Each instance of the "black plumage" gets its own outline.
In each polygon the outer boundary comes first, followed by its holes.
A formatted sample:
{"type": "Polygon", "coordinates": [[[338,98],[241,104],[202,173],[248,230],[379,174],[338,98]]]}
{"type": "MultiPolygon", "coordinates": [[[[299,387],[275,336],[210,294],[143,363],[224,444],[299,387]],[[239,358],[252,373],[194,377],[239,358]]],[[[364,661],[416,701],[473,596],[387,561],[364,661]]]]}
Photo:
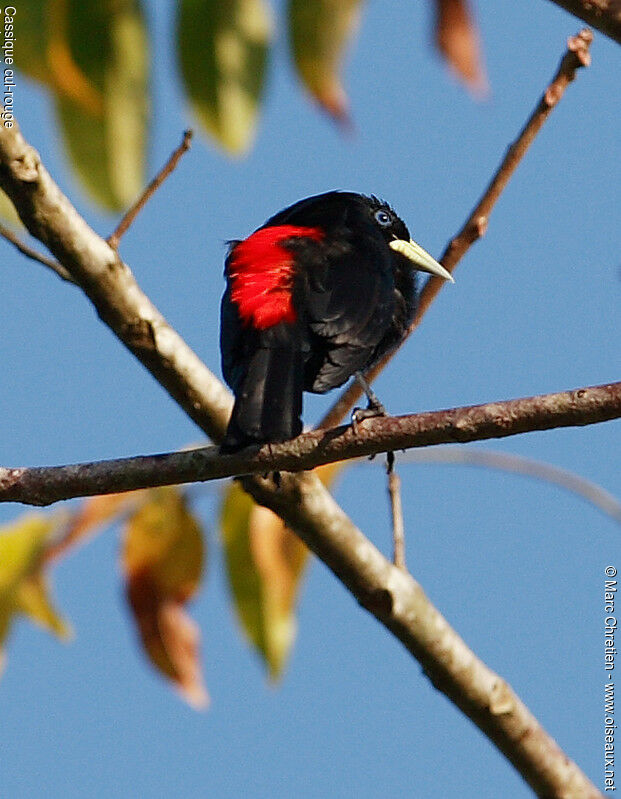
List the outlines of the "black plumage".
{"type": "Polygon", "coordinates": [[[222,450],[231,452],[252,443],[286,440],[301,433],[302,391],[323,393],[343,384],[352,374],[367,369],[400,343],[415,313],[417,296],[416,268],[450,277],[419,247],[414,257],[409,231],[390,206],[376,198],[348,192],[331,192],[303,200],[276,214],[243,242],[232,242],[225,266],[227,285],[221,307],[221,346],[223,375],[237,398],[222,450]]]}

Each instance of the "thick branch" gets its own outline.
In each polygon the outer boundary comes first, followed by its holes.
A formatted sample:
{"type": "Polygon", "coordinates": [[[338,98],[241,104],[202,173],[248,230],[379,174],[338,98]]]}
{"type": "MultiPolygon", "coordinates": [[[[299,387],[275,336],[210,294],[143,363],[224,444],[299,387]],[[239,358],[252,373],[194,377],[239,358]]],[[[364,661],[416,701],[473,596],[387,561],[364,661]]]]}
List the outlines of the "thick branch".
{"type": "MultiPolygon", "coordinates": [[[[243,485],[259,502],[273,509],[293,528],[351,591],[361,604],[371,612],[418,658],[437,687],[445,693],[494,741],[539,795],[549,797],[592,797],[600,795],[578,768],[567,758],[502,680],[480,663],[427,600],[411,577],[399,569],[394,569],[350,521],[313,474],[293,475],[284,473],[280,486],[256,476],[244,478],[243,485]]],[[[9,194],[30,232],[45,243],[91,299],[102,318],[198,424],[217,441],[224,430],[231,404],[228,393],[170,328],[138,287],[131,273],[105,241],[88,227],[48,176],[36,152],[25,143],[17,129],[0,128],[0,186],[9,194]]],[[[464,440],[468,426],[457,426],[458,440],[464,440]]],[[[348,435],[346,430],[336,430],[333,439],[348,435]]],[[[330,442],[330,433],[326,433],[323,440],[330,442]]],[[[583,418],[572,423],[586,423],[583,418]]],[[[368,422],[361,427],[368,432],[368,422]]]]}
{"type": "MultiPolygon", "coordinates": [[[[431,603],[411,575],[390,563],[347,517],[313,473],[306,473],[296,478],[285,473],[271,506],[341,580],[361,604],[395,635],[420,663],[435,687],[446,695],[496,744],[540,797],[563,799],[593,799],[601,795],[574,763],[563,753],[505,681],[479,660],[431,603]],[[317,529],[325,533],[318,537],[317,529]]],[[[254,478],[244,480],[244,487],[261,503],[261,495],[256,486],[270,488],[271,481],[254,478]]]]}
{"type": "Polygon", "coordinates": [[[621,44],[621,0],[551,0],[556,4],[616,41],[621,44]]]}
{"type": "Polygon", "coordinates": [[[205,431],[217,439],[225,430],[232,405],[230,394],[172,328],[138,286],[132,273],[106,241],[92,230],[76,211],[54,182],[41,162],[39,155],[23,138],[15,121],[12,128],[0,127],[0,186],[10,198],[29,232],[47,246],[71,277],[85,292],[104,321],[196,423],[205,431]]]}
{"type": "Polygon", "coordinates": [[[526,398],[399,417],[377,417],[359,422],[355,434],[350,426],[309,432],[287,442],[250,448],[239,453],[220,455],[216,446],[174,453],[54,467],[0,468],[0,502],[13,501],[29,504],[44,505],[71,498],[173,484],[213,480],[243,474],[261,474],[274,471],[299,472],[332,462],[377,454],[382,452],[447,443],[475,441],[555,428],[596,423],[621,417],[621,382],[612,384],[526,398]]]}
{"type": "MultiPolygon", "coordinates": [[[[485,234],[491,212],[514,172],[546,120],[563,95],[570,82],[574,80],[578,68],[590,65],[589,47],[592,41],[592,33],[585,28],[577,35],[568,39],[568,48],[560,63],[556,73],[518,136],[508,149],[501,163],[482,196],[461,229],[447,246],[439,261],[451,274],[471,246],[485,234]]],[[[353,407],[361,394],[359,384],[353,383],[342,394],[321,421],[320,428],[329,428],[338,424],[353,407]]],[[[445,283],[440,278],[432,277],[425,284],[420,296],[416,315],[408,331],[408,336],[412,334],[445,283]]],[[[374,380],[392,358],[396,351],[388,354],[365,375],[369,381],[374,380]]]]}

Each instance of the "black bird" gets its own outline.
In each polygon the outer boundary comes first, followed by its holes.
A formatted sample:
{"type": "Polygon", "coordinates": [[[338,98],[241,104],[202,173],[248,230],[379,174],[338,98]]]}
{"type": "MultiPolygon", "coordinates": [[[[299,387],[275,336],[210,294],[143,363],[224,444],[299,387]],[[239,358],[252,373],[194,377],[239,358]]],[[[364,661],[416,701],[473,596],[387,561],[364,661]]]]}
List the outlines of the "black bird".
{"type": "MultiPolygon", "coordinates": [[[[251,444],[288,440],[301,432],[302,392],[323,393],[342,384],[352,375],[364,371],[401,342],[415,313],[417,300],[416,269],[450,280],[452,276],[412,239],[405,224],[385,201],[355,193],[335,191],[301,200],[275,215],[245,240],[231,242],[225,265],[226,289],[221,304],[221,335],[222,371],[235,396],[235,405],[221,451],[232,452],[251,444]]],[[[378,401],[370,394],[370,407],[378,401]]]]}

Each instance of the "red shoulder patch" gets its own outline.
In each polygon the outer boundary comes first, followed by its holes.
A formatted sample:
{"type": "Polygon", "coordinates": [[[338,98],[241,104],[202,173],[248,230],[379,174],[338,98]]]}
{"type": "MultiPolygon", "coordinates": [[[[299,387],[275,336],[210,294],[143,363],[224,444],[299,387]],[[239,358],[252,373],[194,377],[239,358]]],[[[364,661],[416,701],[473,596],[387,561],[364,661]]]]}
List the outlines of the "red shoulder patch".
{"type": "Polygon", "coordinates": [[[294,255],[281,244],[288,238],[302,237],[320,240],[325,233],[318,228],[281,225],[261,228],[234,247],[229,257],[227,272],[231,287],[231,299],[237,305],[240,318],[245,323],[259,329],[264,329],[282,322],[293,323],[297,319],[292,296],[294,255]]]}

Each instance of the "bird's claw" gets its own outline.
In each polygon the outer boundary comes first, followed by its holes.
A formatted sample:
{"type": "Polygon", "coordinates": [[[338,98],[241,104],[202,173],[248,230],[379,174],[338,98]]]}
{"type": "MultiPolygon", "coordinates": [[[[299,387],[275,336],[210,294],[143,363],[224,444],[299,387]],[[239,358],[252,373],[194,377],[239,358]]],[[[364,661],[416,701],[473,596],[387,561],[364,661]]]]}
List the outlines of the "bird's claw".
{"type": "Polygon", "coordinates": [[[382,416],[388,416],[385,408],[380,402],[369,404],[368,408],[354,408],[351,417],[351,426],[353,431],[357,436],[358,430],[358,425],[366,419],[382,416]]]}

